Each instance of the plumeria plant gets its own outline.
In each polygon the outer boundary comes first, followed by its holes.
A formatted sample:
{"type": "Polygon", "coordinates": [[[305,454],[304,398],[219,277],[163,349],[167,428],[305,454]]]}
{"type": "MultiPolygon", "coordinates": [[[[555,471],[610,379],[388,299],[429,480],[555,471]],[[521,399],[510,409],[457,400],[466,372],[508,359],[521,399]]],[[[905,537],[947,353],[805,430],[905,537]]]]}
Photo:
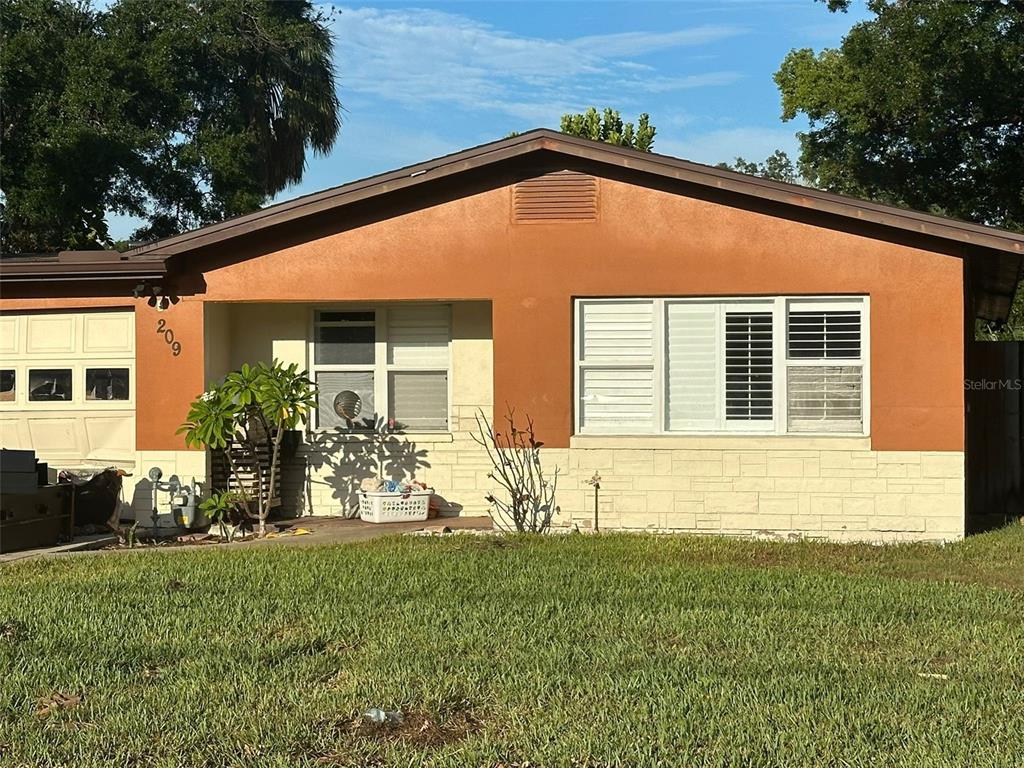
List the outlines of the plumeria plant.
{"type": "Polygon", "coordinates": [[[536,438],[533,421],[528,414],[524,416],[525,425],[517,423],[515,410],[509,407],[505,416],[506,429],[498,431],[482,411],[476,414],[477,430],[472,434],[473,440],[484,448],[493,466],[488,476],[504,490],[498,494],[491,493],[484,498],[491,504],[492,519],[499,528],[510,528],[509,522],[519,532],[543,533],[549,530],[553,518],[560,511],[555,501],[560,470],[556,466],[550,475],[545,471],[541,454],[543,443],[536,438]]]}
{"type": "MultiPolygon", "coordinates": [[[[256,480],[255,498],[260,536],[264,536],[277,476],[281,446],[285,432],[304,425],[316,403],[317,391],[307,372],[294,364],[286,366],[275,360],[271,363],[246,364],[212,386],[192,403],[186,421],[178,430],[189,447],[221,451],[225,457],[237,488],[246,488],[239,473],[239,462],[246,459],[254,469],[256,480]],[[259,459],[259,450],[267,446],[270,460],[267,478],[259,459]]],[[[248,511],[251,499],[244,493],[218,499],[209,510],[236,507],[248,511]]]]}

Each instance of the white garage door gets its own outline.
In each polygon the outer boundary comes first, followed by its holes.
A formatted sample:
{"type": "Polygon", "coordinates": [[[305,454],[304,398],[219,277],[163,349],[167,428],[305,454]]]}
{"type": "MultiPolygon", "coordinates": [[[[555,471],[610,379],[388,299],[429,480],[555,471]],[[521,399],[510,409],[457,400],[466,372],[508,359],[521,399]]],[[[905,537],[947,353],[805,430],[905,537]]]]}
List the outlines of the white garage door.
{"type": "Polygon", "coordinates": [[[39,458],[56,467],[98,465],[130,466],[135,460],[135,354],[134,313],[130,310],[98,310],[81,312],[5,313],[0,316],[0,446],[35,450],[39,458]]]}

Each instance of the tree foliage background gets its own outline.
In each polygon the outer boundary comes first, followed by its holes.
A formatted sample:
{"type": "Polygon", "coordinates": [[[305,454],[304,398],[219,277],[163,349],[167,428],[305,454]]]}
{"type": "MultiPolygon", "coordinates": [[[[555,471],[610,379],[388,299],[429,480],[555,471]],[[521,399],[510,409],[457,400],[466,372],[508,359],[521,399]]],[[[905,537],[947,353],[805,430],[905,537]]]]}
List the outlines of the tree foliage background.
{"type": "Polygon", "coordinates": [[[0,232],[0,252],[48,252],[64,248],[98,248],[112,245],[105,220],[110,212],[135,216],[147,222],[131,239],[159,238],[256,209],[303,174],[308,151],[326,153],[332,146],[340,128],[340,106],[336,96],[328,18],[305,0],[275,2],[268,0],[121,0],[100,11],[87,0],[4,0],[0,5],[0,187],[4,197],[0,232]]]}
{"type": "Polygon", "coordinates": [[[606,108],[600,113],[594,106],[581,113],[567,113],[562,116],[560,130],[565,134],[648,152],[652,152],[656,129],[651,123],[648,113],[640,114],[637,123],[629,122],[624,123],[618,110],[606,108]]]}
{"type": "MultiPolygon", "coordinates": [[[[805,114],[811,129],[799,135],[801,150],[798,170],[809,183],[825,189],[1002,227],[1024,230],[1024,3],[1013,0],[975,2],[870,0],[868,6],[876,17],[853,26],[838,49],[794,50],[786,57],[775,77],[781,93],[784,121],[805,114]]],[[[831,9],[844,10],[849,0],[828,0],[831,9]]]]}
{"type": "Polygon", "coordinates": [[[788,154],[781,150],[776,150],[762,162],[749,161],[742,157],[736,157],[733,163],[722,162],[717,164],[716,167],[787,183],[799,183],[801,180],[794,164],[788,154]]]}
{"type": "MultiPolygon", "coordinates": [[[[781,93],[784,121],[803,113],[810,121],[810,129],[800,135],[799,174],[811,185],[828,190],[1004,228],[1024,231],[1024,2],[1020,0],[989,0],[985,2],[955,2],[951,0],[869,0],[868,7],[875,17],[853,26],[837,49],[796,49],[787,55],[775,77],[781,93]]],[[[1024,289],[1020,289],[1008,327],[980,329],[985,337],[1024,339],[1024,289]]],[[[832,11],[846,11],[850,0],[825,0],[832,11]]]]}

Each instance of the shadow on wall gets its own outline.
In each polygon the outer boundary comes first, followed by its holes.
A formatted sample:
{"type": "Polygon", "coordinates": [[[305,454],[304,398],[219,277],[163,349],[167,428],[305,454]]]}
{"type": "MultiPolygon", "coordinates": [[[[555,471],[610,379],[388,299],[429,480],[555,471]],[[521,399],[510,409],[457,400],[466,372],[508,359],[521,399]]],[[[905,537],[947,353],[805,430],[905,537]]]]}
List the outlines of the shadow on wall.
{"type": "Polygon", "coordinates": [[[131,502],[122,503],[120,510],[120,519],[124,521],[133,521],[148,522],[152,519],[153,511],[153,484],[147,477],[143,477],[136,482],[132,494],[131,502]]]}
{"type": "Polygon", "coordinates": [[[363,480],[379,477],[399,481],[416,479],[418,471],[430,468],[426,449],[418,448],[416,443],[398,434],[384,432],[379,425],[375,431],[355,434],[338,430],[314,433],[305,445],[307,477],[306,500],[312,507],[312,486],[321,483],[331,486],[331,498],[337,501],[337,509],[316,509],[319,514],[348,514],[358,506],[358,493],[363,480]]]}

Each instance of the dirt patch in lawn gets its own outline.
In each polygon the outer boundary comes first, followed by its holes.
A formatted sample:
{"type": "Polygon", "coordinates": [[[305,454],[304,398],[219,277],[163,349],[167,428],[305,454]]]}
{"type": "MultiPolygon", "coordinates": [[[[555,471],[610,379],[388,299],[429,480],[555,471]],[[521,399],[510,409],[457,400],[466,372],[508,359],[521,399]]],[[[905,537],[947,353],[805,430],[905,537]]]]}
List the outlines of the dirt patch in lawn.
{"type": "MultiPolygon", "coordinates": [[[[343,720],[326,723],[324,730],[330,732],[337,741],[348,742],[349,749],[333,749],[329,751],[303,755],[313,758],[317,764],[329,765],[344,764],[353,757],[351,746],[360,751],[369,747],[372,753],[376,745],[399,742],[420,749],[437,749],[463,740],[481,729],[481,723],[470,711],[460,710],[448,714],[443,718],[419,711],[404,712],[400,720],[390,719],[383,722],[376,722],[359,713],[343,720]]],[[[371,761],[360,765],[373,765],[371,761]]]]}
{"type": "Polygon", "coordinates": [[[421,748],[435,748],[460,741],[478,730],[481,724],[468,712],[458,712],[447,717],[444,721],[420,712],[413,712],[403,716],[401,722],[388,721],[381,723],[374,722],[362,716],[355,717],[348,723],[348,733],[359,739],[393,741],[403,741],[421,748]]]}
{"type": "Polygon", "coordinates": [[[406,741],[422,748],[435,748],[461,740],[479,728],[479,723],[469,713],[459,713],[442,722],[422,713],[415,712],[404,717],[400,723],[385,722],[376,723],[361,717],[354,719],[349,727],[349,733],[359,738],[390,741],[406,741]]]}

